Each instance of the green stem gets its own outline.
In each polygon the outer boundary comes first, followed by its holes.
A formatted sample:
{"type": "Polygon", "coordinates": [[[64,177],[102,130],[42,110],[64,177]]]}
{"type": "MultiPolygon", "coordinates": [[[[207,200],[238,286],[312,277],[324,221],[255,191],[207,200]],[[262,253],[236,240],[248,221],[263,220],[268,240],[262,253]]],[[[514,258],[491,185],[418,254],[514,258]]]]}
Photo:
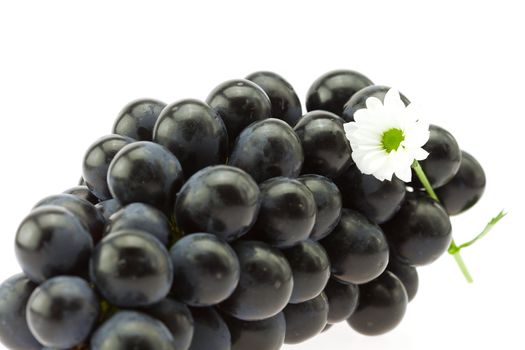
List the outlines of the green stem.
{"type": "MultiPolygon", "coordinates": [[[[464,276],[468,283],[472,283],[473,279],[466,265],[453,238],[449,247],[449,251],[453,256],[457,264],[464,276]]],[[[431,185],[424,171],[421,166],[417,160],[415,160],[412,166],[421,183],[422,183],[425,189],[429,196],[438,202],[440,201],[434,190],[431,185]]]]}

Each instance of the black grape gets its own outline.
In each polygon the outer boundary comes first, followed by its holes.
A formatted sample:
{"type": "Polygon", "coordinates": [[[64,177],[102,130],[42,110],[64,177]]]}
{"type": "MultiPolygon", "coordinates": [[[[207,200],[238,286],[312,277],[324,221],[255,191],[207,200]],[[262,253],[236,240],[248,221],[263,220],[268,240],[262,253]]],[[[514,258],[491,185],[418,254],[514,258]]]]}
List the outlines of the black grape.
{"type": "Polygon", "coordinates": [[[98,139],[89,147],[84,156],[83,163],[83,178],[88,188],[101,200],[106,200],[112,197],[109,190],[107,181],[108,169],[112,160],[119,151],[125,146],[135,141],[129,137],[113,134],[111,135],[107,135],[98,139]]]}
{"type": "Polygon", "coordinates": [[[328,301],[324,293],[322,293],[310,300],[297,304],[290,304],[285,308],[283,312],[285,316],[286,324],[285,344],[295,344],[303,342],[321,333],[326,326],[329,308],[328,301]]]}
{"type": "Polygon", "coordinates": [[[170,290],[173,278],[173,269],[169,255],[165,247],[155,237],[140,231],[120,231],[107,236],[97,245],[90,262],[90,273],[91,279],[105,299],[115,306],[132,307],[149,305],[159,301],[165,297],[170,290]]]}
{"type": "Polygon", "coordinates": [[[407,293],[409,303],[414,298],[417,293],[419,284],[419,280],[418,273],[415,267],[404,263],[397,258],[395,254],[391,254],[389,263],[387,267],[387,270],[394,274],[403,284],[407,293]]]}
{"type": "Polygon", "coordinates": [[[151,141],[153,132],[154,126],[160,113],[166,105],[165,103],[152,99],[140,99],[131,102],[123,108],[117,117],[113,127],[113,133],[132,138],[141,141],[151,141]]]}
{"type": "Polygon", "coordinates": [[[406,311],[408,300],[406,291],[400,280],[390,272],[387,271],[378,278],[366,284],[359,286],[359,296],[358,307],[348,320],[349,325],[356,331],[365,335],[379,335],[388,332],[397,326],[401,321],[406,311]]]}
{"type": "Polygon", "coordinates": [[[217,113],[205,103],[195,99],[186,99],[167,106],[160,115],[154,128],[153,140],[171,151],[181,163],[185,176],[189,177],[199,170],[208,166],[224,163],[226,159],[228,150],[228,136],[224,123],[217,113]]]}
{"type": "Polygon", "coordinates": [[[27,321],[32,333],[44,346],[62,349],[73,347],[86,341],[99,315],[99,302],[95,294],[86,281],[78,277],[60,276],[49,279],[38,287],[32,294],[27,304],[27,321]]]}
{"type": "Polygon", "coordinates": [[[357,285],[350,283],[344,284],[333,278],[329,280],[324,292],[328,300],[329,307],[328,320],[329,323],[334,324],[348,319],[354,312],[357,306],[359,295],[359,289],[357,285]]]}
{"type": "Polygon", "coordinates": [[[171,211],[177,193],[183,183],[183,175],[181,165],[175,156],[165,148],[152,142],[143,141],[130,144],[121,149],[114,158],[110,165],[108,172],[108,183],[111,194],[123,205],[135,202],[141,202],[152,205],[167,213],[171,211]]]}
{"type": "Polygon", "coordinates": [[[294,283],[292,295],[289,303],[300,303],[314,298],[322,292],[325,287],[330,276],[330,263],[326,251],[319,243],[309,240],[305,240],[288,249],[282,251],[291,266],[294,283]]]}
{"type": "Polygon", "coordinates": [[[111,216],[122,208],[121,204],[115,199],[111,199],[103,201],[102,201],[95,205],[95,207],[103,217],[105,222],[107,222],[107,221],[111,216]]]}
{"type": "Polygon", "coordinates": [[[277,118],[283,120],[291,126],[295,125],[302,115],[301,103],[292,86],[283,78],[276,73],[264,71],[260,71],[251,74],[246,77],[246,79],[252,81],[263,89],[270,99],[271,105],[271,114],[272,118],[277,118]]]}
{"type": "Polygon", "coordinates": [[[230,246],[215,235],[203,233],[195,233],[182,238],[169,250],[174,270],[173,287],[172,292],[174,297],[192,306],[210,306],[220,303],[231,295],[239,282],[240,268],[236,254],[230,246]]]}
{"type": "Polygon", "coordinates": [[[300,173],[303,162],[303,153],[300,141],[291,127],[282,120],[270,118],[253,123],[242,131],[236,141],[228,162],[228,164],[242,169],[252,176],[255,181],[259,183],[267,179],[278,176],[297,177],[300,173]]]}
{"type": "Polygon", "coordinates": [[[231,334],[232,350],[279,350],[284,342],[286,325],[284,315],[281,311],[275,316],[265,319],[257,321],[243,321],[227,315],[222,316],[228,327],[231,334]]]}
{"type": "Polygon", "coordinates": [[[42,346],[38,342],[31,333],[27,324],[26,315],[26,305],[29,298],[37,286],[36,284],[32,282],[23,274],[17,274],[4,281],[0,286],[0,342],[8,348],[15,350],[40,350],[42,346]]]}
{"type": "Polygon", "coordinates": [[[177,347],[174,337],[167,327],[160,321],[153,318],[143,313],[134,311],[119,311],[97,329],[91,338],[90,347],[91,350],[129,350],[133,349],[148,350],[184,350],[186,349],[177,347]]]}
{"type": "Polygon", "coordinates": [[[192,308],[191,310],[194,320],[195,329],[193,338],[189,350],[231,350],[231,335],[227,325],[219,314],[214,308],[208,307],[202,307],[200,308],[192,308]]]}
{"type": "Polygon", "coordinates": [[[221,310],[238,319],[249,321],[255,321],[265,319],[274,316],[284,309],[291,297],[293,286],[292,272],[289,264],[282,253],[262,242],[252,241],[238,241],[233,247],[239,259],[241,271],[239,284],[233,294],[224,302],[220,304],[221,310]]]}
{"type": "Polygon", "coordinates": [[[15,243],[15,252],[21,268],[33,282],[40,283],[49,278],[59,275],[84,275],[87,271],[87,267],[93,246],[93,240],[83,224],[72,214],[62,207],[46,205],[33,210],[21,223],[16,234],[15,243]]]}
{"type": "Polygon", "coordinates": [[[98,204],[100,201],[89,189],[87,186],[83,185],[80,185],[73,187],[63,192],[66,194],[70,194],[85,200],[89,202],[94,205],[98,204]]]}
{"type": "MultiPolygon", "coordinates": [[[[366,108],[366,101],[369,97],[373,97],[377,98],[382,102],[384,102],[385,95],[390,89],[390,87],[379,85],[372,85],[363,88],[355,93],[350,99],[346,101],[343,110],[342,117],[346,122],[350,122],[354,121],[354,115],[357,110],[361,109],[366,108]]],[[[410,103],[410,101],[404,95],[400,93],[400,98],[407,107],[410,103]]]]}
{"type": "Polygon", "coordinates": [[[252,226],[256,220],[260,205],[259,188],[250,176],[242,170],[231,166],[211,166],[196,173],[187,181],[179,192],[175,207],[176,223],[185,234],[204,232],[214,234],[223,239],[230,241],[238,238],[245,234],[252,226]]]}
{"type": "Polygon", "coordinates": [[[341,220],[332,233],[322,240],[320,242],[326,250],[331,263],[331,268],[333,276],[344,283],[349,283],[360,284],[368,282],[377,277],[384,271],[387,265],[389,257],[389,249],[386,238],[380,227],[370,221],[360,213],[349,209],[343,209],[341,220]]]}
{"type": "Polygon", "coordinates": [[[306,99],[306,106],[308,111],[319,110],[324,110],[329,111],[338,115],[342,114],[344,104],[358,91],[368,86],[373,84],[372,81],[360,73],[349,70],[335,70],[327,73],[318,78],[311,86],[308,91],[306,99]]]}

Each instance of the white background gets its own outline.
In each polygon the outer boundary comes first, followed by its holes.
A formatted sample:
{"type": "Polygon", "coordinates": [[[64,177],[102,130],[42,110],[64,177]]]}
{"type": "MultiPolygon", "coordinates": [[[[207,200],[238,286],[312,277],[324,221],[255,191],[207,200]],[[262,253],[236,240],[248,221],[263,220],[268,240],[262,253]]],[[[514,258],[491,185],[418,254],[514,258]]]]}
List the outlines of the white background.
{"type": "Polygon", "coordinates": [[[226,79],[243,77],[256,70],[272,70],[282,75],[293,84],[302,100],[312,80],[327,71],[338,68],[356,69],[369,76],[374,82],[397,87],[412,100],[423,106],[430,121],[451,131],[464,149],[475,155],[484,166],[489,181],[485,195],[476,208],[453,220],[455,237],[461,243],[476,234],[490,217],[505,207],[510,213],[491,235],[463,254],[476,280],[473,285],[465,284],[451,257],[445,256],[434,265],[420,269],[420,289],[401,326],[387,335],[371,338],[358,335],[343,324],[309,342],[285,349],[305,350],[325,348],[333,350],[502,348],[523,350],[523,321],[525,290],[523,283],[523,183],[520,168],[523,162],[525,99],[525,56],[522,50],[525,23],[519,1],[469,2],[377,1],[272,1],[190,1],[182,5],[175,2],[95,1],[2,1],[0,5],[0,202],[0,280],[20,271],[13,252],[13,240],[18,224],[39,199],[77,185],[84,151],[96,138],[110,132],[114,118],[124,104],[138,97],[153,97],[169,102],[188,97],[204,99],[212,88],[226,79]]]}

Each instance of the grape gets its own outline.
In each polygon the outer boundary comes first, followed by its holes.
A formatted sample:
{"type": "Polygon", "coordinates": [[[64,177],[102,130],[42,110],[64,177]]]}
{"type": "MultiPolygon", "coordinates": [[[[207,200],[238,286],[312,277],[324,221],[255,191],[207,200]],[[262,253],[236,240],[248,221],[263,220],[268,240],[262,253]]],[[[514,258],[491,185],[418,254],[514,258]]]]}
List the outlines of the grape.
{"type": "Polygon", "coordinates": [[[341,219],[334,231],[320,242],[326,250],[331,263],[331,268],[333,276],[343,283],[349,283],[360,284],[368,282],[379,276],[385,269],[387,265],[389,257],[389,248],[384,234],[380,227],[370,221],[360,213],[349,209],[343,209],[341,219]]]}
{"type": "Polygon", "coordinates": [[[332,181],[325,177],[318,175],[302,175],[297,179],[302,183],[311,191],[314,196],[317,211],[315,223],[310,235],[310,239],[317,241],[327,236],[335,227],[338,223],[341,217],[342,201],[341,194],[337,186],[332,181]]]}
{"type": "Polygon", "coordinates": [[[340,175],[352,162],[350,145],[343,127],[343,120],[330,112],[322,111],[314,111],[306,114],[303,117],[297,124],[294,129],[301,142],[304,154],[305,154],[302,172],[304,174],[318,174],[330,178],[334,178],[340,175]]]}
{"type": "Polygon", "coordinates": [[[280,76],[272,72],[261,71],[250,74],[245,78],[260,86],[269,97],[271,104],[271,117],[281,119],[293,127],[295,125],[302,115],[301,103],[292,86],[280,76]]]}
{"type": "MultiPolygon", "coordinates": [[[[390,87],[379,85],[372,85],[363,88],[355,93],[350,99],[346,101],[344,106],[342,116],[345,121],[350,122],[354,121],[354,115],[357,110],[361,109],[366,108],[366,101],[369,97],[373,97],[377,98],[382,102],[384,102],[384,98],[390,87]]],[[[400,93],[400,98],[407,107],[410,103],[410,101],[404,95],[400,93]]]]}
{"type": "Polygon", "coordinates": [[[79,345],[87,339],[99,315],[99,306],[97,298],[87,282],[80,278],[67,276],[60,276],[49,279],[38,287],[32,294],[27,304],[27,321],[32,334],[45,346],[63,349],[79,345]]]}
{"type": "Polygon", "coordinates": [[[391,181],[381,181],[371,175],[363,174],[354,163],[341,176],[336,179],[336,183],[341,192],[344,207],[358,211],[374,222],[380,224],[385,222],[392,218],[399,209],[406,195],[405,183],[394,176],[391,181]]]}
{"type": "Polygon", "coordinates": [[[410,265],[420,266],[432,263],[446,251],[451,241],[451,225],[450,220],[445,210],[440,204],[429,197],[424,193],[413,192],[407,194],[404,204],[394,218],[382,226],[392,248],[398,257],[404,262],[410,265]]]}
{"type": "Polygon", "coordinates": [[[134,140],[128,137],[112,134],[100,138],[93,143],[85,153],[83,161],[83,178],[85,181],[87,186],[99,199],[104,200],[110,199],[112,197],[109,190],[107,181],[108,169],[111,162],[119,151],[125,146],[133,142],[134,140]]]}
{"type": "Polygon", "coordinates": [[[153,134],[153,140],[162,145],[172,152],[181,163],[185,176],[189,177],[200,169],[225,162],[228,150],[228,136],[224,123],[217,113],[205,103],[195,99],[186,99],[167,106],[160,115],[155,126],[153,134]]]}
{"type": "Polygon", "coordinates": [[[168,329],[162,322],[151,317],[143,313],[134,311],[119,311],[99,327],[93,335],[91,339],[90,350],[129,350],[133,349],[148,350],[184,350],[184,348],[177,347],[173,336],[168,329]]]}
{"type": "Polygon", "coordinates": [[[282,251],[289,263],[292,270],[294,283],[292,295],[289,303],[300,303],[314,298],[322,292],[330,276],[330,263],[326,252],[322,246],[318,243],[310,240],[306,240],[299,243],[292,247],[282,251]]]}
{"type": "Polygon", "coordinates": [[[214,234],[223,239],[230,241],[238,238],[245,234],[252,226],[256,220],[260,205],[259,192],[257,185],[249,175],[240,169],[229,166],[212,166],[204,169],[193,175],[184,185],[178,195],[175,207],[175,212],[177,224],[185,234],[203,232],[214,234]]]}
{"type": "Polygon", "coordinates": [[[166,105],[165,103],[152,99],[141,99],[139,100],[133,101],[124,107],[118,115],[113,127],[113,133],[132,138],[141,141],[151,141],[152,139],[153,129],[159,115],[166,105]]]}
{"type": "Polygon", "coordinates": [[[281,248],[291,247],[299,242],[308,238],[315,223],[316,215],[316,206],[314,197],[307,187],[300,182],[296,180],[283,177],[278,177],[266,181],[260,186],[262,201],[258,219],[254,227],[255,236],[261,240],[266,242],[273,246],[281,248]]]}
{"type": "Polygon", "coordinates": [[[223,317],[230,331],[232,344],[231,350],[279,350],[284,343],[286,323],[285,322],[284,314],[281,312],[274,316],[266,319],[255,321],[245,321],[237,319],[227,315],[223,317]]]}
{"type": "Polygon", "coordinates": [[[191,345],[189,350],[231,350],[231,337],[230,332],[226,324],[219,314],[214,308],[208,307],[203,307],[201,308],[192,308],[191,310],[195,324],[195,330],[191,345]]]}
{"type": "Polygon", "coordinates": [[[95,207],[103,217],[105,222],[107,222],[111,216],[122,208],[121,204],[115,199],[111,199],[103,201],[95,205],[95,207]]]}
{"type": "Polygon", "coordinates": [[[313,299],[297,304],[291,304],[287,305],[283,312],[284,312],[286,323],[286,327],[285,344],[295,344],[303,342],[322,332],[326,325],[329,307],[327,299],[323,292],[313,299]]]}
{"type": "MultiPolygon", "coordinates": [[[[430,125],[430,136],[428,141],[422,148],[430,153],[425,160],[419,162],[434,189],[438,188],[449,182],[457,172],[460,166],[461,158],[461,151],[454,136],[441,127],[434,125],[430,125]]],[[[412,186],[419,188],[423,187],[417,176],[413,176],[412,186]]]]}
{"type": "Polygon", "coordinates": [[[239,262],[232,248],[225,242],[221,240],[215,235],[203,233],[195,233],[182,238],[171,248],[170,255],[174,269],[173,292],[174,297],[192,306],[210,306],[220,303],[232,294],[239,281],[240,269],[239,262]]]}
{"type": "Polygon", "coordinates": [[[22,269],[29,279],[36,283],[40,283],[54,276],[66,274],[84,274],[87,270],[88,261],[93,247],[92,238],[84,226],[75,216],[65,209],[57,206],[50,206],[46,205],[33,210],[21,223],[16,234],[15,243],[15,253],[22,269]]]}
{"type": "Polygon", "coordinates": [[[170,240],[171,232],[170,224],[167,217],[159,210],[147,204],[141,203],[132,203],[124,207],[115,213],[107,220],[106,227],[106,235],[124,230],[138,230],[150,234],[159,240],[162,244],[167,246],[170,240]]]}
{"type": "Polygon", "coordinates": [[[323,333],[327,331],[334,326],[332,325],[334,324],[327,323],[323,330],[320,332],[323,333]]]}
{"type": "Polygon", "coordinates": [[[183,182],[183,175],[181,165],[175,156],[165,148],[152,142],[143,141],[130,144],[121,149],[114,158],[110,165],[108,172],[108,183],[111,194],[124,205],[136,202],[142,202],[154,206],[167,213],[171,210],[175,197],[183,182]]]}
{"type": "Polygon", "coordinates": [[[358,91],[368,86],[373,84],[371,80],[358,72],[347,70],[336,70],[327,73],[318,78],[311,86],[308,91],[306,99],[306,106],[308,111],[317,110],[324,110],[329,111],[338,115],[342,114],[344,104],[358,91]]]}
{"type": "Polygon", "coordinates": [[[349,325],[356,331],[365,335],[379,335],[388,332],[397,326],[401,321],[406,311],[408,300],[406,291],[400,280],[390,272],[387,271],[378,278],[368,283],[359,286],[359,299],[357,308],[348,321],[349,325]]]}
{"type": "Polygon", "coordinates": [[[95,249],[90,262],[90,273],[91,279],[105,299],[116,306],[125,307],[145,306],[155,303],[166,297],[171,287],[173,276],[173,268],[167,250],[157,239],[150,235],[139,231],[126,230],[114,233],[104,238],[95,249]]]}
{"type": "Polygon", "coordinates": [[[328,318],[327,319],[329,323],[334,324],[348,319],[354,312],[357,306],[359,295],[359,289],[357,285],[351,283],[347,284],[341,283],[337,280],[333,278],[329,280],[324,292],[327,298],[329,306],[328,318]]]}
{"type": "Polygon", "coordinates": [[[409,302],[414,298],[417,293],[419,282],[418,272],[415,267],[404,263],[397,258],[395,254],[391,254],[387,270],[394,274],[402,283],[406,290],[409,302]]]}
{"type": "Polygon", "coordinates": [[[0,286],[0,343],[4,344],[7,348],[15,350],[40,350],[41,346],[31,333],[28,327],[26,319],[26,305],[29,298],[37,285],[32,282],[23,274],[17,274],[4,281],[0,286]]]}
{"type": "Polygon", "coordinates": [[[192,340],[194,331],[194,324],[193,317],[189,308],[185,304],[170,298],[165,298],[159,302],[139,310],[164,323],[168,330],[172,333],[176,350],[188,350],[192,340]]]}
{"type": "Polygon", "coordinates": [[[300,173],[303,161],[303,153],[300,141],[290,126],[283,121],[271,118],[256,122],[252,124],[242,131],[236,141],[229,160],[230,165],[242,169],[252,176],[255,181],[259,183],[270,178],[280,176],[293,177],[297,177],[300,173]]]}
{"type": "Polygon", "coordinates": [[[221,117],[227,129],[230,145],[234,142],[236,137],[240,134],[242,130],[253,122],[271,117],[271,102],[265,92],[257,85],[248,80],[238,79],[224,82],[216,87],[207,97],[206,101],[221,117]]]}
{"type": "Polygon", "coordinates": [[[241,272],[239,284],[234,292],[227,300],[220,304],[221,310],[236,318],[247,321],[255,321],[265,319],[276,315],[283,310],[290,299],[293,287],[293,280],[291,267],[282,253],[262,242],[252,241],[238,241],[233,247],[239,259],[241,272]]]}
{"type": "Polygon", "coordinates": [[[486,177],[482,167],[479,163],[473,156],[466,152],[462,151],[461,161],[460,166],[455,176],[446,184],[435,191],[449,215],[457,215],[467,210],[476,204],[483,194],[486,183],[486,177]]]}
{"type": "Polygon", "coordinates": [[[53,195],[45,198],[38,202],[34,207],[35,208],[48,205],[59,206],[67,210],[79,219],[79,220],[89,231],[95,243],[99,241],[102,237],[104,228],[104,220],[100,213],[96,209],[93,204],[92,204],[87,201],[70,194],[61,194],[59,195],[53,195]]]}
{"type": "Polygon", "coordinates": [[[63,193],[68,194],[70,194],[87,201],[94,205],[98,204],[99,203],[99,199],[91,192],[87,186],[83,185],[79,185],[71,188],[63,192],[63,193]]]}

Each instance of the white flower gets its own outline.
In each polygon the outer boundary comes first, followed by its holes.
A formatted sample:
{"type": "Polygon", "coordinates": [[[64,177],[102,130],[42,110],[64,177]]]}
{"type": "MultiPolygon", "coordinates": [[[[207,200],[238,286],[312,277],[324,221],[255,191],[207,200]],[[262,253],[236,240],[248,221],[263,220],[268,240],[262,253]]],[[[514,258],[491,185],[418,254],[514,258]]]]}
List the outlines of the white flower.
{"type": "Polygon", "coordinates": [[[385,94],[384,105],[377,97],[369,97],[366,101],[366,108],[358,110],[354,113],[354,122],[344,124],[346,135],[350,142],[353,151],[352,158],[362,173],[372,175],[381,180],[391,180],[394,174],[400,179],[406,182],[410,181],[412,176],[411,167],[415,160],[423,160],[429,155],[422,147],[429,139],[429,124],[421,120],[419,114],[412,104],[405,106],[401,99],[398,91],[391,89],[385,94]]]}

